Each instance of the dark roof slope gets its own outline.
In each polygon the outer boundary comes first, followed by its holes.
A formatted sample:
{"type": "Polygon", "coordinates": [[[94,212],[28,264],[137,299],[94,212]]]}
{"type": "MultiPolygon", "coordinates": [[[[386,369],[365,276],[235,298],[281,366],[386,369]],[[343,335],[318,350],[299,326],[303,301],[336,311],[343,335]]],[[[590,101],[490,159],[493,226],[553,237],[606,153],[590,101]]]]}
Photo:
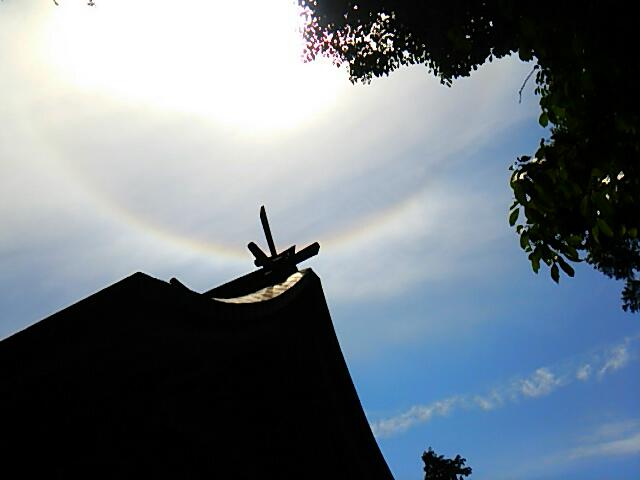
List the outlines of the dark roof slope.
{"type": "Polygon", "coordinates": [[[368,426],[337,341],[318,276],[308,270],[296,284],[271,300],[234,305],[137,273],[0,342],[0,472],[15,472],[5,478],[309,478],[388,479],[392,477],[368,426]]]}

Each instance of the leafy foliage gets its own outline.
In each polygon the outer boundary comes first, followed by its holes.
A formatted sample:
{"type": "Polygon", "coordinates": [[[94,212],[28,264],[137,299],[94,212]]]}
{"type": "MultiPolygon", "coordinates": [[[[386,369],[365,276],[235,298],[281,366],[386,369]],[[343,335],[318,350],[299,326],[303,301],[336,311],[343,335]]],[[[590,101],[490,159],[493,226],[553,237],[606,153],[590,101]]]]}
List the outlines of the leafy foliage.
{"type": "Polygon", "coordinates": [[[347,64],[352,82],[367,82],[405,65],[423,64],[447,86],[460,76],[467,76],[485,62],[517,52],[522,61],[535,61],[536,92],[540,97],[540,125],[549,128],[549,138],[542,139],[534,155],[520,156],[512,167],[511,185],[515,199],[510,209],[509,222],[516,230],[535,272],[545,263],[554,281],[559,282],[560,270],[569,276],[575,275],[571,263],[585,261],[606,275],[626,282],[622,297],[624,310],[640,311],[640,149],[640,96],[636,83],[640,73],[634,17],[622,2],[603,3],[592,0],[581,2],[512,2],[507,0],[427,2],[407,0],[370,0],[362,3],[349,0],[298,0],[306,12],[306,56],[309,61],[320,55],[331,57],[336,64],[347,64]]]}
{"type": "Polygon", "coordinates": [[[458,455],[453,459],[445,459],[443,455],[437,455],[430,446],[427,451],[423,453],[422,458],[424,464],[425,480],[463,480],[463,477],[469,476],[472,472],[471,467],[465,467],[466,459],[458,455]]]}

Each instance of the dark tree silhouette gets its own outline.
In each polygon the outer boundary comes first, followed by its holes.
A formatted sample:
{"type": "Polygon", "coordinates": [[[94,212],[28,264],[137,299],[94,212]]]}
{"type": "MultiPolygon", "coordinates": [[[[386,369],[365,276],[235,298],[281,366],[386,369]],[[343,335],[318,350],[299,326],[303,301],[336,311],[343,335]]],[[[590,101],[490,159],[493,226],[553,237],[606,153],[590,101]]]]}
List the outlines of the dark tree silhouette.
{"type": "Polygon", "coordinates": [[[516,230],[536,274],[542,263],[546,264],[554,281],[558,282],[561,270],[571,277],[575,273],[569,262],[585,261],[606,275],[626,281],[622,297],[624,310],[640,311],[640,242],[640,91],[637,86],[640,70],[637,54],[636,20],[624,2],[559,2],[544,0],[533,2],[515,2],[506,0],[419,2],[411,0],[371,0],[364,2],[345,0],[298,0],[306,14],[306,58],[312,60],[319,55],[329,56],[338,64],[347,64],[351,81],[369,82],[373,77],[385,75],[404,65],[423,64],[447,86],[460,76],[467,76],[485,62],[516,52],[523,61],[534,61],[536,91],[540,99],[540,125],[551,128],[549,138],[541,140],[534,154],[519,157],[512,167],[511,185],[515,199],[510,208],[509,222],[516,230]]]}
{"type": "Polygon", "coordinates": [[[447,459],[442,455],[438,455],[430,448],[422,454],[422,459],[424,463],[425,480],[463,480],[463,477],[469,476],[472,472],[471,467],[465,467],[466,459],[458,455],[453,459],[447,459]]]}

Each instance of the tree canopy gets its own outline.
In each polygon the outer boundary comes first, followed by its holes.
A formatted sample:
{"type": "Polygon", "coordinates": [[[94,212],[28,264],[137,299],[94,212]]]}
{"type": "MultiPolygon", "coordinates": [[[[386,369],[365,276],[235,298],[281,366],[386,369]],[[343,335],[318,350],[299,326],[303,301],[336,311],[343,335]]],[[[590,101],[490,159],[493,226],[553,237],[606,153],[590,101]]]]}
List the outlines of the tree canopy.
{"type": "Polygon", "coordinates": [[[458,455],[453,459],[447,459],[442,455],[438,455],[430,448],[422,454],[422,459],[424,463],[425,480],[463,480],[463,478],[469,476],[472,472],[472,467],[465,467],[466,459],[458,455]]]}
{"type": "Polygon", "coordinates": [[[306,56],[309,61],[320,55],[331,57],[336,64],[346,64],[352,82],[368,82],[406,65],[422,64],[445,85],[451,85],[456,78],[467,76],[486,62],[515,53],[524,61],[533,61],[537,94],[540,102],[540,125],[549,128],[549,136],[532,148],[533,154],[521,156],[514,161],[510,183],[515,197],[508,216],[536,274],[542,264],[547,266],[554,281],[559,282],[560,270],[570,276],[575,275],[571,263],[585,261],[607,276],[625,281],[622,298],[624,310],[639,312],[640,305],[640,95],[636,86],[640,65],[636,60],[636,20],[623,2],[553,2],[546,0],[534,2],[514,2],[505,0],[426,2],[407,0],[369,0],[365,2],[346,0],[298,0],[306,15],[306,56]]]}

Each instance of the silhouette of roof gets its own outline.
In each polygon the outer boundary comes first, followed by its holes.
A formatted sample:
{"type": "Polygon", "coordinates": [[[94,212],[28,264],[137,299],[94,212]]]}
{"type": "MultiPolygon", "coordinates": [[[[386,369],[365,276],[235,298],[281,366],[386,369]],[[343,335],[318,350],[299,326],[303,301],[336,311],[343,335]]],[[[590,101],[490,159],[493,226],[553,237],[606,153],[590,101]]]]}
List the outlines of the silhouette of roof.
{"type": "Polygon", "coordinates": [[[310,269],[293,274],[278,285],[267,285],[248,293],[245,280],[200,294],[138,272],[0,342],[1,471],[16,471],[21,478],[225,478],[392,479],[369,427],[337,341],[319,278],[310,269]]]}

